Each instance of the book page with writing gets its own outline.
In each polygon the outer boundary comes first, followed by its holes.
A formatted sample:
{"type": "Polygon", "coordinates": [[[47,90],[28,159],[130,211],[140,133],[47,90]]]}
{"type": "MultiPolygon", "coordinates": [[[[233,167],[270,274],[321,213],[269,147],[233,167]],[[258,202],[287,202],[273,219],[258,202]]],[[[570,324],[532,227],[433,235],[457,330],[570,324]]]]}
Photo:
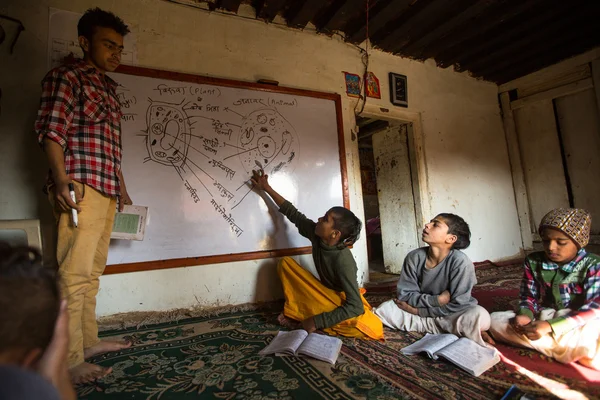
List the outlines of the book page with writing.
{"type": "Polygon", "coordinates": [[[264,349],[259,352],[259,355],[266,355],[276,353],[282,353],[286,355],[294,355],[299,347],[308,335],[308,333],[304,330],[300,329],[288,332],[279,331],[276,337],[264,349]]]}
{"type": "Polygon", "coordinates": [[[338,357],[343,342],[338,338],[315,333],[311,333],[304,341],[297,350],[296,354],[301,354],[309,356],[319,360],[328,362],[334,365],[338,357]]]}
{"type": "Polygon", "coordinates": [[[427,333],[423,338],[408,346],[401,349],[401,352],[406,355],[413,355],[422,352],[426,352],[432,359],[437,360],[438,358],[435,353],[447,346],[458,340],[458,336],[451,334],[431,334],[427,333]]]}
{"type": "Polygon", "coordinates": [[[493,348],[484,347],[469,339],[463,337],[450,345],[438,351],[436,355],[442,356],[466,371],[477,377],[500,361],[500,358],[497,350],[493,348]]]}

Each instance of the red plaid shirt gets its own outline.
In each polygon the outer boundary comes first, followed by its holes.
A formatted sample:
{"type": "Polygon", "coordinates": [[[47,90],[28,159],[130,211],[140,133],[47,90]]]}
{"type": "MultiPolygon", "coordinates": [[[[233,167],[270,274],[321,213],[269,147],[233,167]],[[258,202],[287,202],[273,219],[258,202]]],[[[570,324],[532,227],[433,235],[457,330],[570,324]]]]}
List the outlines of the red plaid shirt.
{"type": "MultiPolygon", "coordinates": [[[[115,90],[118,84],[109,77],[101,74],[92,66],[81,60],[73,64],[59,67],[50,71],[42,82],[42,95],[35,127],[41,145],[46,137],[58,143],[64,148],[66,173],[72,179],[90,186],[104,194],[113,197],[118,196],[120,192],[118,173],[121,163],[121,147],[120,124],[122,114],[115,90]]],[[[50,172],[47,186],[53,185],[53,180],[50,172]]]]}

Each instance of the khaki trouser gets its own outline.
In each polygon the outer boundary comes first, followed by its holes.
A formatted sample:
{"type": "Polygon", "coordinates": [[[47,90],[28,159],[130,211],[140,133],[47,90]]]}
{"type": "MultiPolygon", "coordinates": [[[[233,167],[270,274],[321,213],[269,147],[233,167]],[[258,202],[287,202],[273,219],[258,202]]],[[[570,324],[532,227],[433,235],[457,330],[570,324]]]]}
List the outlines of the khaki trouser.
{"type": "MultiPolygon", "coordinates": [[[[491,322],[490,333],[498,341],[536,350],[541,353],[562,363],[577,362],[600,371],[600,320],[593,320],[560,336],[556,336],[552,333],[543,336],[537,340],[530,340],[525,335],[517,333],[513,328],[510,322],[517,315],[512,311],[491,313],[491,322]]],[[[544,321],[568,314],[572,310],[566,309],[556,311],[552,309],[544,309],[538,316],[538,320],[544,321]]]]}
{"type": "Polygon", "coordinates": [[[53,207],[58,226],[57,253],[62,294],[67,299],[69,316],[69,330],[70,338],[68,360],[69,366],[73,367],[84,362],[84,350],[99,343],[98,330],[96,319],[96,297],[99,287],[99,278],[105,269],[108,253],[109,244],[116,208],[116,199],[104,195],[91,187],[77,182],[73,183],[84,197],[79,204],[81,211],[78,215],[78,228],[73,227],[71,212],[61,212],[55,204],[54,191],[50,190],[49,197],[53,207]]]}
{"type": "Polygon", "coordinates": [[[473,306],[459,312],[443,317],[423,317],[409,313],[401,309],[395,304],[394,300],[389,300],[373,310],[376,315],[382,320],[383,324],[393,329],[433,334],[450,333],[460,337],[466,337],[474,341],[483,346],[487,344],[482,340],[481,332],[490,328],[490,316],[487,310],[478,305],[473,306]]]}

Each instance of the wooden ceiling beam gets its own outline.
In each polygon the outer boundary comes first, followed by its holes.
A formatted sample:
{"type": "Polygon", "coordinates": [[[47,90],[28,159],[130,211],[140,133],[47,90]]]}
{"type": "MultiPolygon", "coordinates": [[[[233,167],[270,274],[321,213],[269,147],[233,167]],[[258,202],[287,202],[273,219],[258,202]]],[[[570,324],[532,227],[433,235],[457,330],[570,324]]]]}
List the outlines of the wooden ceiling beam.
{"type": "Polygon", "coordinates": [[[219,4],[218,7],[221,8],[225,9],[232,12],[237,13],[242,0],[219,0],[219,4]]]}
{"type": "Polygon", "coordinates": [[[450,1],[444,0],[434,0],[434,1],[418,3],[414,6],[421,5],[423,6],[413,15],[403,23],[397,25],[393,31],[380,40],[373,40],[373,43],[385,51],[389,51],[396,53],[411,40],[411,35],[415,36],[415,31],[425,29],[432,24],[439,20],[440,15],[444,14],[449,8],[456,7],[457,0],[450,1]]]}
{"type": "Polygon", "coordinates": [[[358,137],[359,141],[367,138],[371,136],[376,133],[388,128],[390,124],[388,121],[382,120],[376,120],[363,127],[359,130],[358,137]]]}
{"type": "Polygon", "coordinates": [[[259,10],[256,6],[258,12],[257,17],[264,20],[268,22],[272,22],[279,12],[282,11],[286,3],[286,0],[265,0],[261,1],[262,5],[259,10]]]}
{"type": "Polygon", "coordinates": [[[579,37],[579,29],[568,29],[574,26],[585,26],[588,24],[594,24],[593,19],[585,18],[575,14],[567,14],[560,18],[555,18],[553,24],[548,25],[544,28],[536,29],[532,30],[529,34],[523,35],[520,39],[516,39],[509,44],[508,43],[494,51],[490,50],[487,54],[480,57],[474,58],[469,62],[466,60],[460,59],[461,68],[468,70],[486,70],[490,68],[496,68],[498,64],[503,64],[522,55],[526,56],[534,51],[552,46],[556,43],[564,43],[566,38],[579,37]]]}
{"type": "Polygon", "coordinates": [[[486,56],[507,45],[523,38],[529,32],[538,30],[540,26],[546,27],[548,22],[553,22],[557,17],[556,10],[549,8],[544,10],[536,16],[534,13],[526,13],[518,20],[514,20],[507,26],[499,26],[472,40],[466,41],[462,47],[463,51],[459,52],[455,52],[453,56],[447,56],[442,53],[436,56],[439,67],[448,67],[458,62],[461,62],[461,67],[468,63],[486,56]]]}
{"type": "Polygon", "coordinates": [[[449,35],[443,40],[434,42],[423,50],[422,55],[423,58],[429,58],[433,57],[437,59],[441,52],[453,55],[460,52],[463,48],[462,43],[470,39],[480,36],[491,29],[510,20],[531,9],[547,1],[548,0],[528,0],[524,1],[506,1],[501,3],[496,7],[491,7],[479,18],[473,24],[454,31],[454,33],[449,35]]]}
{"type": "Polygon", "coordinates": [[[286,19],[289,27],[304,28],[310,22],[323,6],[325,2],[322,0],[304,0],[304,2],[297,0],[293,2],[294,6],[287,12],[286,19]]]}
{"type": "Polygon", "coordinates": [[[473,6],[469,7],[455,17],[449,19],[444,23],[440,25],[423,36],[412,42],[402,49],[406,54],[415,54],[427,46],[435,41],[441,40],[450,32],[458,28],[464,27],[467,23],[481,14],[488,8],[496,4],[502,0],[479,0],[473,6]]]}
{"type": "Polygon", "coordinates": [[[546,48],[544,52],[530,55],[528,59],[512,66],[512,68],[507,68],[489,74],[485,79],[501,84],[508,82],[555,64],[565,59],[573,56],[573,54],[579,54],[598,46],[598,40],[587,35],[583,40],[572,42],[572,46],[559,46],[556,48],[546,48]]]}
{"type": "Polygon", "coordinates": [[[528,63],[533,59],[543,58],[545,55],[549,55],[551,60],[553,54],[562,52],[564,48],[570,50],[575,43],[580,43],[586,46],[594,47],[594,40],[588,37],[598,30],[594,25],[595,19],[590,18],[587,22],[581,21],[581,29],[570,31],[563,35],[558,32],[555,37],[548,37],[547,40],[541,40],[531,45],[513,50],[516,52],[509,55],[502,59],[497,60],[493,63],[487,64],[483,67],[468,69],[476,72],[483,77],[497,75],[503,71],[509,69],[513,66],[517,66],[528,63]]]}
{"type": "MultiPolygon", "coordinates": [[[[406,12],[414,1],[412,0],[392,0],[374,15],[370,15],[369,22],[369,36],[373,37],[373,35],[379,32],[391,21],[406,12]]],[[[366,24],[363,24],[356,32],[348,33],[348,40],[353,43],[360,43],[364,41],[367,33],[366,24]]]]}
{"type": "Polygon", "coordinates": [[[329,30],[327,31],[343,30],[349,21],[353,20],[362,14],[366,14],[366,0],[346,0],[330,17],[319,26],[319,29],[329,30]]]}

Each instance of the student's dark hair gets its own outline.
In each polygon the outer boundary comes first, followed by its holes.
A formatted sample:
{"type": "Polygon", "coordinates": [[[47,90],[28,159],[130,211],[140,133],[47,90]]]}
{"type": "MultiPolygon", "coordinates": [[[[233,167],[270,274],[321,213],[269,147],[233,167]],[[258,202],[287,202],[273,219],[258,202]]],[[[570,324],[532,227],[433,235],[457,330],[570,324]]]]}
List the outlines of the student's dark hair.
{"type": "Polygon", "coordinates": [[[78,32],[78,36],[83,36],[90,40],[98,27],[110,28],[112,29],[122,36],[126,36],[130,31],[128,27],[121,18],[110,12],[97,8],[93,8],[86,11],[80,19],[77,26],[78,32]]]}
{"type": "Polygon", "coordinates": [[[340,243],[349,246],[355,243],[359,238],[362,226],[362,222],[357,218],[353,212],[343,207],[337,207],[330,208],[329,212],[332,214],[334,221],[334,228],[340,231],[341,233],[340,243]]]}
{"type": "Polygon", "coordinates": [[[4,242],[0,242],[0,353],[10,350],[19,351],[27,351],[37,348],[45,350],[51,340],[59,311],[60,301],[58,282],[55,271],[42,265],[40,254],[34,249],[27,247],[12,247],[4,242]]]}
{"type": "Polygon", "coordinates": [[[471,234],[469,226],[465,220],[461,217],[457,215],[449,213],[442,213],[438,215],[442,217],[448,226],[448,233],[457,236],[457,239],[451,248],[460,250],[468,248],[470,244],[470,240],[471,234]]]}

